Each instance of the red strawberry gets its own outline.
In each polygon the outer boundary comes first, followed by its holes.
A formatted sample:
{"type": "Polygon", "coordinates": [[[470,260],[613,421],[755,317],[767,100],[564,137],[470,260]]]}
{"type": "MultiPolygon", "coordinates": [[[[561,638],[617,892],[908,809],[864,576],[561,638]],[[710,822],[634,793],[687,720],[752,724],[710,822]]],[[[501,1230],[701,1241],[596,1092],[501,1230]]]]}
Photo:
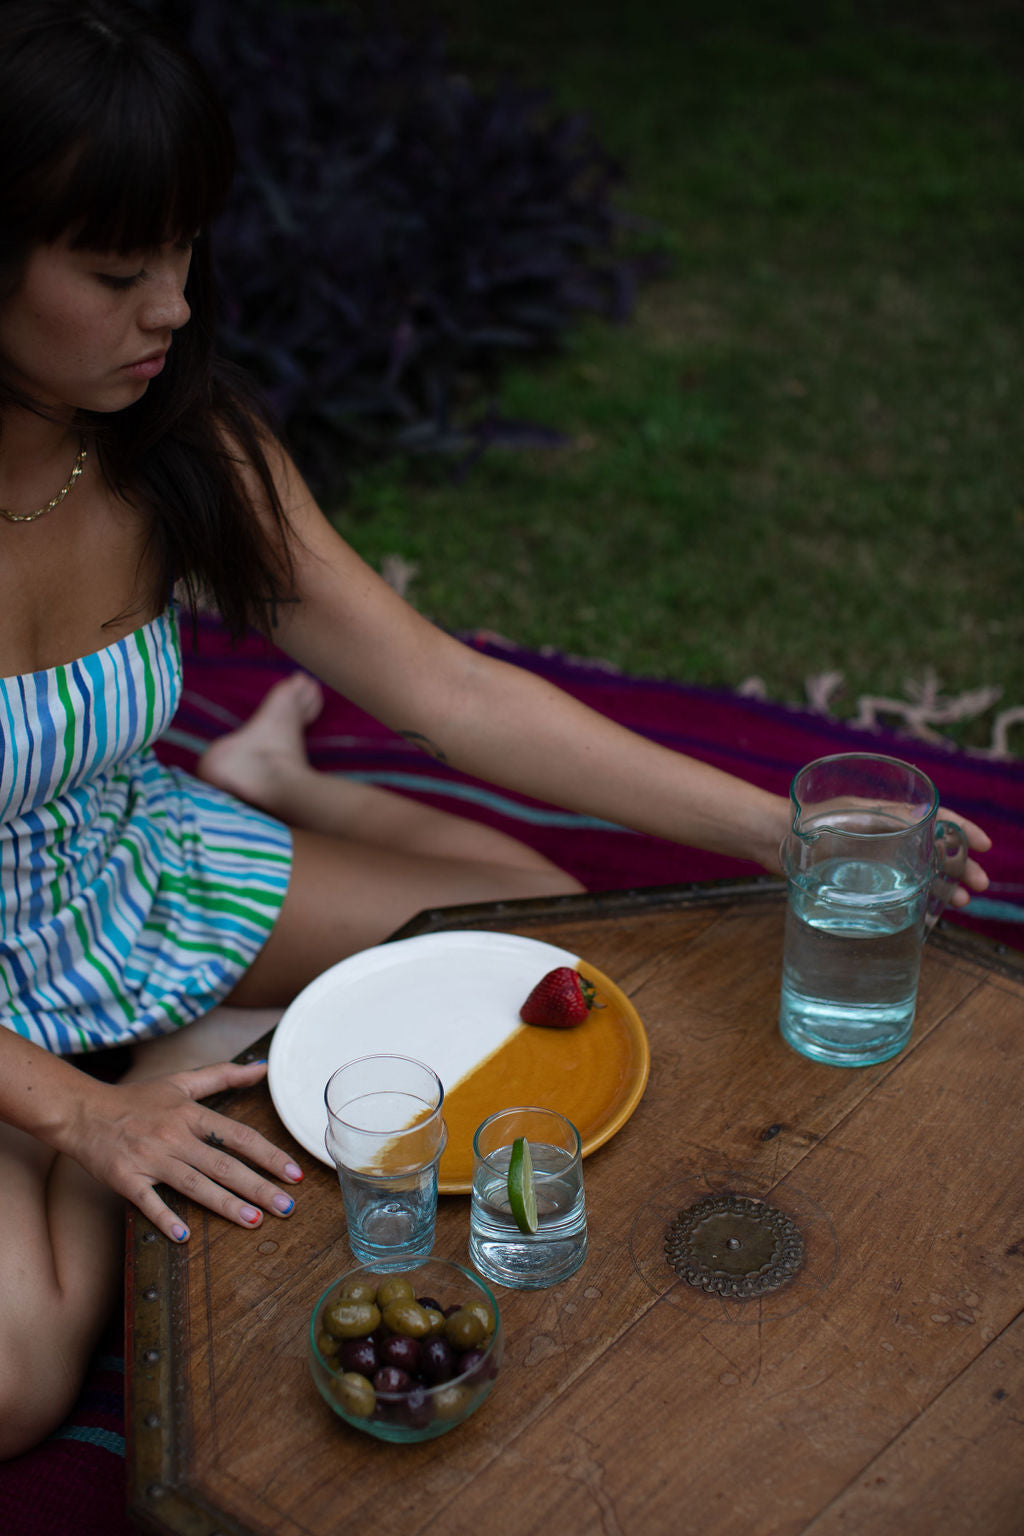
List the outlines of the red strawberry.
{"type": "Polygon", "coordinates": [[[519,1017],[527,1024],[557,1028],[573,1028],[584,1022],[595,1004],[595,987],[570,966],[560,966],[547,973],[533,989],[522,1006],[519,1017]]]}

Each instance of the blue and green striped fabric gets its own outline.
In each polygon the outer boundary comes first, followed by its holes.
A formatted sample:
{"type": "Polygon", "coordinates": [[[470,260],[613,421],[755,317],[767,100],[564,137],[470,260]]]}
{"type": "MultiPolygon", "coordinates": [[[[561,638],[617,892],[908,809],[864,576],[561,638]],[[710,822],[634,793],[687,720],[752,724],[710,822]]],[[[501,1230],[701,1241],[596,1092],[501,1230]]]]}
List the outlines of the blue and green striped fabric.
{"type": "Polygon", "coordinates": [[[280,909],[292,865],[289,829],[179,769],[162,766],[150,749],[170,724],[181,694],[181,660],[175,613],[171,610],[91,656],[47,670],[0,680],[0,1023],[55,1052],[78,1053],[172,1031],[208,1011],[229,991],[262,947],[280,909]]]}

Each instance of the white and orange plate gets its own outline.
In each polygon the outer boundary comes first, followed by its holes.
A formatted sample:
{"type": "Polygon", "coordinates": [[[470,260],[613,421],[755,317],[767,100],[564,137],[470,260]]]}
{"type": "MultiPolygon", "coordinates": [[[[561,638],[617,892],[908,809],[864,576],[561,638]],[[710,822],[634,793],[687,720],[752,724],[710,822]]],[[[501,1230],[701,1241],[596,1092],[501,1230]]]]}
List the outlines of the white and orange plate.
{"type": "Polygon", "coordinates": [[[324,1087],[336,1068],[355,1057],[386,1052],[411,1056],[433,1067],[445,1088],[444,1114],[450,1138],[440,1168],[439,1188],[445,1194],[469,1192],[472,1180],[472,1137],[479,1123],[497,1109],[532,1103],[560,1110],[579,1128],[585,1157],[612,1137],[630,1117],[643,1095],[649,1072],[649,1046],[641,1020],[629,999],[600,970],[562,948],[525,937],[481,931],[451,931],[400,940],[363,951],[330,968],[302,991],[285,1012],[272,1038],[267,1079],[276,1111],[286,1128],[309,1153],[326,1163],[324,1087]],[[533,987],[551,968],[571,965],[595,985],[597,1006],[582,1025],[566,1030],[523,1025],[518,1011],[533,987]]]}

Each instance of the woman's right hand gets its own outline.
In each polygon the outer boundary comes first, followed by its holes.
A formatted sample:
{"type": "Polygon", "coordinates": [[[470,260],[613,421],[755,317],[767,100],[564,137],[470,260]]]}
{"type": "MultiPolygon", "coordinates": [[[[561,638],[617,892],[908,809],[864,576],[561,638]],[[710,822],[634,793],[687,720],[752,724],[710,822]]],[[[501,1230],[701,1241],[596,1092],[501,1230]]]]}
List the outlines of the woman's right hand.
{"type": "Polygon", "coordinates": [[[59,1138],[60,1149],[80,1162],[94,1177],[131,1201],[158,1229],[175,1242],[186,1241],[189,1234],[180,1217],[163,1201],[155,1186],[164,1184],[238,1225],[254,1230],[261,1225],[264,1212],[286,1217],[294,1207],[294,1199],[256,1170],[261,1169],[294,1186],[303,1176],[290,1157],[249,1126],[221,1115],[198,1101],[223,1090],[253,1086],[265,1076],[266,1064],[222,1063],[149,1080],[107,1085],[94,1080],[59,1138]]]}

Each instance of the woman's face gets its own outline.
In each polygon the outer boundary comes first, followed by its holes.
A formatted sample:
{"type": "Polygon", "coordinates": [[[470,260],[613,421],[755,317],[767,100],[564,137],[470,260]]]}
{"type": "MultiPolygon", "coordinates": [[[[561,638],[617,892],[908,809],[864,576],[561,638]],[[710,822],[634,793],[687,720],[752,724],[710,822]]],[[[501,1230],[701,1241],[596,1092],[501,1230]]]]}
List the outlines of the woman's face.
{"type": "Polygon", "coordinates": [[[191,313],[183,295],[191,257],[191,244],[180,241],[130,255],[72,249],[66,239],[33,248],[15,293],[0,302],[0,368],[6,381],[42,404],[70,414],[79,408],[99,412],[115,412],[135,403],[161,369],[175,330],[185,325],[191,313]]]}

